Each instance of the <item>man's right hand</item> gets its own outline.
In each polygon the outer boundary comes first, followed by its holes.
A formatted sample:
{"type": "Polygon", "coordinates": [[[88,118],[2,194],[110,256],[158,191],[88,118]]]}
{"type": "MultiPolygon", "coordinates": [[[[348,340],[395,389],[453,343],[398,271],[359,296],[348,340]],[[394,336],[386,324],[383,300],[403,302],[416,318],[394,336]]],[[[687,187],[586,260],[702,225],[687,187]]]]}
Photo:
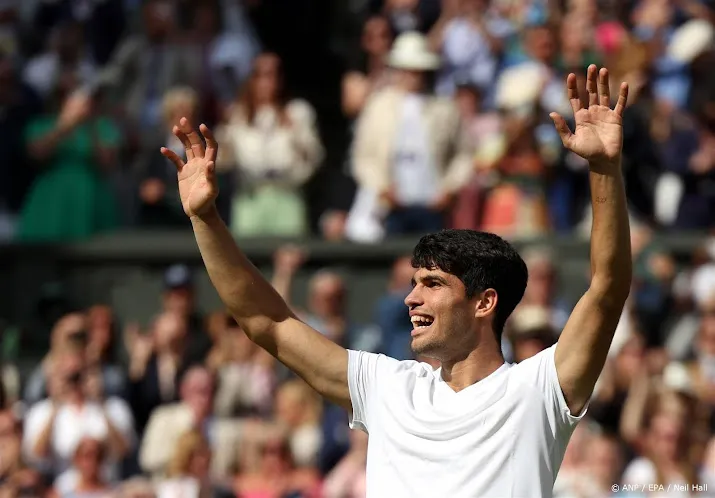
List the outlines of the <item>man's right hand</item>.
{"type": "Polygon", "coordinates": [[[186,150],[187,162],[183,161],[177,154],[165,147],[161,147],[161,153],[170,160],[177,168],[180,197],[184,211],[188,217],[198,217],[211,212],[214,208],[214,203],[218,193],[218,188],[215,170],[215,162],[218,149],[218,145],[211,132],[206,125],[201,125],[200,130],[206,140],[205,148],[199,135],[186,118],[182,118],[177,126],[173,128],[174,135],[181,140],[186,150]]]}

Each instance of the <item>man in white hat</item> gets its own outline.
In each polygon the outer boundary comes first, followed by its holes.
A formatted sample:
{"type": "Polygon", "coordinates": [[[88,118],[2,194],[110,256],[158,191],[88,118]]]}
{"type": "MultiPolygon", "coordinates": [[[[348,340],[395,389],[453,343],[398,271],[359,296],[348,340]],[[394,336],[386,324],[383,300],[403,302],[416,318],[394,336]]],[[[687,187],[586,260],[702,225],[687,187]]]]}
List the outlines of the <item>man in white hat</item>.
{"type": "Polygon", "coordinates": [[[408,32],[398,37],[388,58],[388,64],[395,72],[394,84],[371,97],[358,121],[353,154],[353,173],[360,188],[378,193],[380,206],[386,216],[385,227],[388,234],[417,233],[433,231],[443,227],[443,215],[455,193],[463,187],[470,177],[471,165],[468,144],[463,140],[458,109],[453,101],[427,94],[429,75],[440,67],[439,57],[429,50],[426,36],[416,32],[408,32]]]}

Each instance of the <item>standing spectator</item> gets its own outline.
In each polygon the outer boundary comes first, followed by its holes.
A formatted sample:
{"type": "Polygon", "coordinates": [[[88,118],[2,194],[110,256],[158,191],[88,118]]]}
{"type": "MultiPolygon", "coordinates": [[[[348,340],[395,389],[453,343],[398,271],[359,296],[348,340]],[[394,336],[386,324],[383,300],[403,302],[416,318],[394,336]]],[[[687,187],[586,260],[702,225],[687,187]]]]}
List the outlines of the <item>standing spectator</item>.
{"type": "MultiPolygon", "coordinates": [[[[98,439],[108,445],[108,458],[103,467],[103,478],[113,480],[119,477],[118,462],[128,454],[135,442],[134,424],[132,414],[125,402],[117,398],[103,399],[96,389],[88,390],[88,380],[83,351],[74,348],[64,350],[54,365],[50,379],[50,398],[33,405],[27,413],[23,443],[24,453],[28,460],[42,467],[53,475],[59,475],[68,470],[79,443],[86,437],[98,439]]],[[[71,472],[63,475],[62,479],[70,483],[76,482],[77,475],[71,472]]]]}
{"type": "Polygon", "coordinates": [[[126,346],[129,353],[129,398],[136,421],[138,433],[142,434],[152,411],[162,404],[174,402],[178,399],[178,381],[187,367],[186,323],[177,313],[165,312],[155,319],[149,334],[140,334],[138,327],[130,326],[125,336],[126,346]]]}
{"type": "Polygon", "coordinates": [[[239,236],[299,236],[307,234],[307,210],[301,189],[322,161],[324,152],[317,130],[315,112],[307,102],[297,99],[289,100],[286,96],[280,60],[276,54],[264,53],[255,60],[253,72],[237,103],[228,111],[227,122],[217,131],[224,144],[216,165],[223,169],[235,167],[239,175],[239,192],[234,196],[231,220],[231,231],[239,236]]]}
{"type": "Polygon", "coordinates": [[[122,105],[131,145],[141,145],[143,137],[151,138],[158,129],[164,135],[161,123],[161,99],[167,90],[178,85],[187,85],[196,88],[200,71],[199,61],[195,59],[177,43],[174,37],[176,29],[176,15],[174,3],[169,0],[147,0],[142,6],[142,32],[127,38],[121,43],[100,76],[101,84],[108,87],[122,105]]]}
{"type": "Polygon", "coordinates": [[[82,93],[76,93],[78,81],[72,73],[61,73],[49,114],[34,119],[29,123],[25,133],[30,156],[44,169],[30,191],[23,207],[18,229],[18,239],[28,241],[64,241],[81,239],[116,228],[118,222],[118,208],[111,188],[106,178],[107,173],[117,165],[117,151],[121,142],[120,132],[111,119],[103,115],[96,99],[82,93]]]}
{"type": "Polygon", "coordinates": [[[386,211],[385,227],[388,235],[434,231],[443,227],[445,211],[450,207],[454,195],[468,181],[471,171],[468,145],[464,143],[458,109],[453,102],[428,95],[427,76],[439,67],[439,58],[428,50],[426,37],[418,33],[412,32],[399,36],[387,61],[397,72],[395,85],[374,94],[366,106],[358,124],[354,147],[353,172],[360,189],[377,197],[370,212],[386,211]]]}
{"type": "Polygon", "coordinates": [[[215,381],[210,372],[203,367],[196,366],[187,371],[181,382],[181,401],[156,408],[151,415],[141,446],[139,459],[142,469],[156,477],[166,474],[181,435],[192,430],[198,431],[207,441],[213,456],[211,467],[211,475],[218,479],[224,479],[228,477],[236,462],[240,433],[240,423],[235,420],[218,418],[213,413],[215,389],[215,381]]]}
{"type": "Polygon", "coordinates": [[[216,374],[218,386],[215,398],[215,412],[218,417],[240,417],[262,415],[267,415],[270,411],[275,390],[275,372],[273,359],[251,341],[232,317],[228,317],[227,322],[206,362],[208,367],[216,374]]]}
{"type": "MultiPolygon", "coordinates": [[[[7,240],[13,238],[17,215],[29,187],[35,175],[25,144],[25,130],[30,120],[41,108],[41,101],[32,89],[20,80],[18,63],[0,49],[0,134],[3,138],[5,152],[0,160],[0,174],[4,180],[0,184],[0,240],[7,240]]],[[[0,33],[0,44],[3,37],[0,33]]]]}
{"type": "Polygon", "coordinates": [[[66,73],[74,74],[81,86],[91,83],[96,75],[97,69],[90,57],[86,54],[83,36],[82,25],[76,22],[64,22],[54,27],[50,36],[48,51],[41,54],[30,60],[25,67],[24,74],[24,81],[32,87],[34,91],[44,99],[51,98],[53,93],[59,82],[61,76],[66,73]]]}
{"type": "Polygon", "coordinates": [[[464,81],[476,86],[487,96],[491,96],[505,39],[513,30],[512,25],[489,6],[490,0],[449,0],[444,2],[440,19],[430,32],[430,41],[433,48],[442,54],[442,67],[438,75],[436,89],[438,94],[450,96],[456,92],[458,81],[464,81]]]}
{"type": "Polygon", "coordinates": [[[162,143],[184,158],[185,152],[183,146],[172,133],[173,126],[180,118],[195,119],[199,106],[199,96],[193,89],[186,87],[173,87],[167,91],[162,100],[162,120],[164,135],[156,134],[156,140],[144,144],[138,154],[134,164],[134,173],[138,178],[138,210],[136,222],[142,226],[154,226],[171,227],[186,226],[186,219],[179,199],[175,168],[155,153],[162,143]]]}
{"type": "Polygon", "coordinates": [[[387,65],[387,58],[393,39],[393,34],[387,19],[381,16],[373,16],[366,21],[360,40],[360,50],[342,80],[342,106],[343,114],[351,120],[358,116],[368,98],[374,91],[378,91],[389,82],[389,69],[387,65]]]}

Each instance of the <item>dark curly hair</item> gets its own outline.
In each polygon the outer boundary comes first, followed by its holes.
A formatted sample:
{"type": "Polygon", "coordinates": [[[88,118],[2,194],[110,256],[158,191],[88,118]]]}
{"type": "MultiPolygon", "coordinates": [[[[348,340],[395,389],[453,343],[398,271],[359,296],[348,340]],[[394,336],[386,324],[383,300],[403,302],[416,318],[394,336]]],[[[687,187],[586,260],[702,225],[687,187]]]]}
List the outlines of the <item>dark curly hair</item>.
{"type": "Polygon", "coordinates": [[[525,262],[511,244],[495,234],[471,230],[455,229],[448,229],[422,237],[414,249],[412,263],[413,268],[438,269],[457,277],[465,284],[467,298],[471,298],[479,292],[491,288],[495,290],[498,296],[498,302],[493,323],[493,330],[497,339],[500,340],[506,321],[524,295],[528,277],[528,271],[525,262]]]}

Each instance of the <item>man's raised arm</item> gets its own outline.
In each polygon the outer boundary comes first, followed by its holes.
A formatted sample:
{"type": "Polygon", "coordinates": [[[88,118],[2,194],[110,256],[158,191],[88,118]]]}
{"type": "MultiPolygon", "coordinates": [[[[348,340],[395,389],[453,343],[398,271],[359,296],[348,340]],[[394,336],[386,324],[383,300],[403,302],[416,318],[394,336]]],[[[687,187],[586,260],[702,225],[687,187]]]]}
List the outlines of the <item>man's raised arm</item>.
{"type": "Polygon", "coordinates": [[[350,400],[347,380],[348,352],[301,321],[295,316],[277,292],[240,250],[217,211],[214,202],[218,192],[215,175],[215,161],[218,145],[207,127],[200,125],[207,144],[205,150],[199,135],[183,117],[173,132],[185,146],[187,157],[186,163],[170,150],[163,147],[161,153],[177,166],[180,193],[184,210],[191,220],[198,245],[209,276],[219,295],[250,339],[266,350],[308,382],[319,393],[349,410],[350,400]]]}
{"type": "Polygon", "coordinates": [[[551,115],[565,147],[588,160],[593,220],[591,239],[591,281],[589,289],[577,304],[562,333],[556,347],[555,360],[559,382],[571,412],[576,414],[582,411],[592,394],[596,382],[602,371],[617,325],[630,290],[632,271],[629,222],[625,192],[621,169],[621,154],[623,137],[622,118],[627,102],[628,86],[623,82],[614,111],[610,109],[608,72],[604,67],[600,71],[593,65],[588,68],[587,87],[589,98],[589,108],[583,108],[578,95],[575,75],[569,75],[567,82],[569,96],[575,115],[576,128],[574,134],[570,131],[562,117],[555,113],[551,115]]]}

